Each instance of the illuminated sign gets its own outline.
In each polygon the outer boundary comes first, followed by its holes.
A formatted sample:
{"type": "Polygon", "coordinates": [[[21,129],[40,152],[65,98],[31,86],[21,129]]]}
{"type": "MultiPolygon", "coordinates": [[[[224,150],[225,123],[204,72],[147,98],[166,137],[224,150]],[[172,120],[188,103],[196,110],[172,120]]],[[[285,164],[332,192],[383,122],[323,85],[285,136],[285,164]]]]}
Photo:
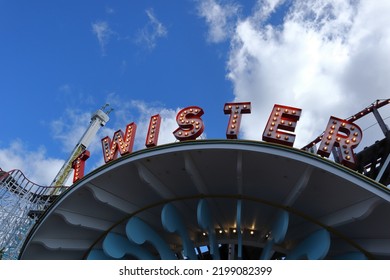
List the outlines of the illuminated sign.
{"type": "Polygon", "coordinates": [[[75,182],[79,180],[84,177],[85,163],[85,161],[90,157],[90,153],[88,150],[84,150],[72,163],[72,167],[74,170],[73,182],[75,182]]]}
{"type": "Polygon", "coordinates": [[[177,124],[180,127],[173,132],[174,135],[179,141],[194,140],[202,134],[204,130],[204,125],[201,117],[204,113],[203,109],[199,107],[195,106],[191,106],[183,109],[179,111],[176,117],[177,124]]]}
{"type": "MultiPolygon", "coordinates": [[[[353,168],[355,164],[353,149],[358,145],[362,137],[362,131],[358,126],[351,122],[331,116],[317,154],[328,158],[333,147],[338,147],[340,160],[342,164],[353,168]]],[[[292,147],[295,140],[295,136],[294,132],[302,112],[302,109],[276,104],[271,113],[262,136],[263,141],[275,143],[292,147]]],[[[178,127],[173,133],[176,138],[180,141],[196,140],[204,131],[204,123],[201,117],[204,113],[203,109],[197,106],[190,106],[179,111],[176,117],[178,127]]],[[[131,153],[134,141],[136,127],[135,123],[130,123],[126,128],[125,134],[120,130],[115,132],[112,141],[108,136],[102,139],[103,155],[106,163],[116,159],[118,151],[122,155],[131,153]]],[[[242,115],[251,113],[251,102],[238,102],[236,103],[226,103],[224,107],[224,113],[230,115],[227,127],[226,134],[227,139],[237,139],[239,131],[242,115]]],[[[161,118],[158,114],[151,117],[145,144],[146,147],[153,147],[157,145],[161,118]]]]}
{"type": "Polygon", "coordinates": [[[275,105],[271,113],[264,131],[262,139],[267,142],[272,142],[292,147],[295,140],[295,135],[290,132],[294,132],[298,119],[299,120],[301,113],[302,109],[279,105],[275,105]],[[285,131],[290,131],[286,133],[285,131]]]}
{"type": "Polygon", "coordinates": [[[362,132],[360,128],[353,123],[340,119],[333,117],[331,117],[329,121],[317,153],[322,156],[329,157],[331,151],[335,146],[339,147],[338,153],[339,161],[344,165],[352,168],[356,165],[356,161],[354,155],[353,150],[360,142],[362,138],[362,132]]]}
{"type": "Polygon", "coordinates": [[[161,123],[161,118],[159,114],[158,114],[151,117],[147,134],[145,142],[145,146],[149,148],[149,147],[153,147],[157,145],[158,141],[159,131],[161,123]]]}
{"type": "Polygon", "coordinates": [[[226,103],[224,107],[224,113],[226,114],[230,114],[230,116],[227,128],[226,135],[228,139],[237,139],[241,121],[241,114],[247,114],[251,112],[251,106],[250,102],[245,102],[243,103],[226,103]]]}
{"type": "Polygon", "coordinates": [[[135,136],[137,125],[133,122],[127,125],[125,134],[124,135],[121,129],[115,132],[112,140],[107,136],[101,140],[102,145],[104,160],[106,163],[113,160],[117,158],[118,150],[122,156],[132,152],[135,136]]]}
{"type": "MultiPolygon", "coordinates": [[[[362,129],[351,121],[341,119],[331,116],[325,130],[324,134],[320,139],[321,142],[318,149],[317,154],[325,157],[329,157],[332,151],[336,151],[336,155],[340,163],[351,168],[355,167],[356,161],[353,149],[357,147],[362,138],[362,129]]],[[[303,109],[282,105],[275,104],[272,110],[262,136],[262,141],[293,147],[295,136],[294,132],[303,109]]],[[[176,139],[182,141],[195,140],[203,133],[205,126],[201,117],[204,113],[203,109],[197,106],[190,106],[179,111],[176,117],[178,127],[173,133],[176,139]]],[[[137,125],[133,122],[126,126],[125,134],[120,130],[115,132],[112,139],[108,136],[101,140],[104,160],[107,163],[116,159],[119,153],[122,156],[132,152],[137,125]]],[[[224,104],[224,114],[230,115],[226,131],[226,139],[237,139],[243,114],[251,114],[251,102],[234,102],[224,104]]],[[[150,120],[145,142],[145,146],[148,148],[157,146],[161,122],[161,116],[158,114],[151,117],[150,120]]],[[[87,158],[85,154],[77,159],[81,167],[75,163],[75,171],[78,170],[78,175],[73,179],[76,181],[82,177],[85,161],[87,158]]]]}

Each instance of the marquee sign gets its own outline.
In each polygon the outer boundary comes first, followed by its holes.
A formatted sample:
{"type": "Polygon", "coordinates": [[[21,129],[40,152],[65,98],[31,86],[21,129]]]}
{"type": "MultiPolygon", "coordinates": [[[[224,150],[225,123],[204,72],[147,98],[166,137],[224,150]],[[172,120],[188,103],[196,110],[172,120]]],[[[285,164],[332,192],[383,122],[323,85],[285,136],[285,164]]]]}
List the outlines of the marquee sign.
{"type": "MultiPolygon", "coordinates": [[[[317,154],[324,157],[329,157],[333,149],[337,147],[337,155],[340,163],[353,169],[356,164],[355,156],[353,151],[358,145],[362,138],[362,129],[351,121],[331,116],[325,130],[324,135],[320,138],[321,142],[318,149],[317,154]]],[[[283,105],[275,104],[272,110],[262,135],[262,141],[293,147],[295,136],[294,132],[302,113],[302,109],[283,105]]],[[[205,126],[201,117],[204,113],[203,109],[197,106],[189,106],[179,111],[176,117],[178,127],[173,133],[176,139],[182,141],[195,140],[203,133],[205,126]]],[[[132,153],[137,126],[134,122],[127,124],[125,133],[121,130],[116,131],[112,138],[106,136],[101,140],[104,160],[106,164],[116,159],[119,153],[121,156],[132,153]]],[[[251,114],[251,102],[234,102],[224,104],[224,113],[229,116],[226,134],[226,139],[237,139],[243,114],[251,114]]],[[[150,120],[145,142],[147,148],[157,146],[161,122],[161,116],[158,114],[151,117],[150,120]]],[[[84,167],[85,162],[88,158],[84,153],[77,158],[77,164],[72,165],[77,167],[77,176],[74,180],[78,180],[83,177],[84,167]]]]}
{"type": "Polygon", "coordinates": [[[295,134],[289,132],[293,132],[295,131],[296,126],[301,114],[302,110],[298,108],[289,107],[281,105],[275,105],[271,113],[264,131],[262,139],[267,142],[272,142],[292,147],[295,140],[295,134]],[[285,131],[290,131],[286,133],[285,131]]]}

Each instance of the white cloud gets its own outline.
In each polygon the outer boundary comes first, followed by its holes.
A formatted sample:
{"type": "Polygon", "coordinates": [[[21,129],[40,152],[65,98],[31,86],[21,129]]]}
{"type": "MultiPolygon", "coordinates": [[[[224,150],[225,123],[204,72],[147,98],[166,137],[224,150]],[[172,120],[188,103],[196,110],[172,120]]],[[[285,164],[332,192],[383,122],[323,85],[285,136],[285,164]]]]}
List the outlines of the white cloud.
{"type": "Polygon", "coordinates": [[[98,21],[94,23],[92,23],[92,31],[96,36],[98,40],[101,49],[102,55],[106,55],[106,46],[109,42],[110,38],[114,33],[110,28],[108,23],[104,21],[98,21]]]}
{"type": "Polygon", "coordinates": [[[72,90],[71,86],[68,84],[64,84],[59,87],[59,91],[66,95],[67,95],[71,94],[72,90]]]}
{"type": "Polygon", "coordinates": [[[106,10],[106,13],[111,15],[114,14],[115,14],[115,10],[111,7],[106,7],[105,12],[106,10]]]}
{"type": "Polygon", "coordinates": [[[136,40],[137,43],[144,46],[150,50],[155,49],[156,45],[158,39],[163,38],[167,36],[168,32],[167,28],[164,26],[162,22],[158,20],[154,13],[153,9],[149,9],[145,11],[148,18],[148,22],[147,23],[143,28],[139,30],[136,40]]]}
{"type": "MultiPolygon", "coordinates": [[[[91,117],[93,112],[87,112],[71,109],[67,109],[62,117],[50,122],[50,127],[53,139],[58,143],[58,150],[64,155],[62,159],[49,157],[46,153],[45,147],[39,147],[34,151],[24,142],[18,139],[13,142],[7,147],[0,149],[0,167],[5,171],[9,171],[13,169],[18,169],[22,171],[29,180],[41,185],[50,185],[57,174],[65,162],[70,157],[72,152],[90,124],[91,117]]],[[[101,149],[100,139],[104,137],[107,132],[113,133],[113,129],[105,128],[99,130],[97,134],[93,139],[91,143],[87,148],[91,153],[91,158],[87,161],[86,168],[86,173],[97,167],[96,161],[100,161],[102,152],[101,149]]],[[[72,185],[72,171],[65,185],[72,185]]]]}
{"type": "Polygon", "coordinates": [[[159,136],[158,144],[163,144],[175,142],[176,140],[173,134],[173,132],[178,126],[176,121],[176,117],[178,110],[168,109],[170,108],[164,108],[160,106],[156,106],[150,105],[142,101],[132,101],[131,106],[139,112],[139,115],[137,121],[136,120],[138,133],[136,140],[135,149],[141,149],[145,148],[145,143],[147,132],[150,120],[150,117],[156,114],[160,114],[161,118],[161,124],[159,136]]]}
{"type": "Polygon", "coordinates": [[[83,112],[79,110],[67,109],[62,117],[51,122],[51,130],[53,138],[61,143],[61,151],[71,154],[70,153],[74,148],[86,130],[90,122],[92,112],[83,112]]]}
{"type": "Polygon", "coordinates": [[[255,7],[253,11],[254,11],[252,17],[259,21],[264,22],[274,13],[279,6],[283,4],[287,0],[258,0],[255,7]]]}
{"type": "Polygon", "coordinates": [[[145,147],[145,141],[150,118],[152,116],[158,113],[162,117],[159,137],[158,144],[163,144],[175,142],[176,138],[174,137],[173,132],[178,126],[176,122],[176,116],[179,109],[175,109],[165,108],[159,104],[152,104],[137,100],[122,100],[119,96],[113,93],[108,97],[108,101],[114,109],[113,113],[113,118],[115,118],[115,122],[110,123],[109,127],[115,129],[104,131],[108,137],[112,137],[114,132],[120,129],[124,131],[128,123],[135,122],[137,126],[137,129],[134,147],[134,151],[146,148],[145,147]]]}
{"type": "MultiPolygon", "coordinates": [[[[177,141],[172,132],[177,129],[178,125],[176,121],[176,116],[180,108],[173,109],[165,107],[158,103],[149,103],[142,101],[125,99],[114,92],[109,94],[106,101],[110,106],[103,111],[105,111],[112,107],[113,111],[109,115],[110,119],[105,126],[100,128],[90,144],[87,148],[90,152],[91,156],[86,163],[86,174],[104,164],[101,142],[101,139],[107,136],[111,138],[117,130],[125,131],[127,124],[132,122],[136,123],[137,127],[133,151],[137,151],[142,149],[146,149],[145,144],[149,122],[153,115],[160,114],[161,118],[161,124],[158,142],[159,145],[176,142],[177,141]]],[[[51,122],[52,137],[60,143],[59,147],[65,155],[63,160],[67,160],[76,145],[88,127],[93,112],[82,112],[79,110],[67,109],[62,117],[51,122]]],[[[62,165],[54,168],[57,173],[62,165]]],[[[206,138],[204,133],[201,138],[206,138]]],[[[55,173],[51,179],[57,174],[55,173]]]]}
{"type": "MultiPolygon", "coordinates": [[[[81,138],[87,130],[90,124],[93,115],[98,108],[96,110],[88,112],[77,109],[67,109],[62,117],[51,122],[51,127],[52,137],[60,143],[59,148],[64,154],[64,159],[67,160],[71,155],[74,149],[81,139],[81,138]]],[[[101,127],[93,137],[87,149],[91,155],[86,164],[86,173],[103,164],[102,157],[101,139],[108,135],[112,136],[115,131],[120,128],[115,129],[110,126],[111,123],[109,119],[108,125],[101,127]]],[[[110,119],[112,117],[110,113],[109,115],[110,119]]],[[[107,109],[103,111],[109,110],[107,109]]]]}
{"type": "MultiPolygon", "coordinates": [[[[180,109],[176,109],[166,108],[160,104],[147,103],[143,101],[125,99],[115,93],[110,93],[107,98],[106,102],[109,103],[113,111],[109,114],[110,120],[105,126],[100,128],[87,149],[90,151],[91,155],[86,164],[86,174],[104,164],[101,143],[101,139],[107,136],[111,138],[117,130],[125,131],[127,124],[135,121],[137,128],[133,151],[146,149],[145,144],[150,117],[158,113],[162,117],[158,143],[159,145],[176,142],[177,141],[172,132],[178,128],[176,120],[177,113],[180,109]]],[[[51,122],[51,126],[53,138],[60,143],[60,148],[66,155],[64,159],[68,158],[81,137],[89,126],[91,116],[93,112],[82,112],[79,110],[68,109],[62,117],[51,122]]],[[[58,172],[62,164],[54,168],[58,172]]],[[[55,173],[51,179],[57,174],[55,173]]]]}
{"type": "Polygon", "coordinates": [[[217,43],[222,42],[229,38],[229,37],[234,30],[235,21],[237,17],[240,10],[240,6],[232,3],[222,4],[215,0],[206,0],[204,1],[200,1],[198,7],[198,12],[199,16],[204,18],[209,27],[208,38],[209,42],[217,43]]]}
{"type": "Polygon", "coordinates": [[[47,157],[45,148],[39,146],[36,150],[32,150],[27,147],[27,144],[20,140],[16,140],[7,147],[0,149],[0,167],[5,171],[10,171],[14,169],[18,169],[22,171],[29,180],[40,185],[50,185],[50,184],[62,166],[64,162],[63,160],[47,157]]]}
{"type": "MultiPolygon", "coordinates": [[[[367,106],[377,99],[388,98],[387,90],[390,85],[390,31],[387,27],[390,23],[390,1],[347,1],[325,0],[291,1],[288,13],[284,15],[283,24],[276,26],[269,25],[270,20],[285,1],[261,0],[255,6],[251,16],[237,19],[235,29],[230,38],[231,48],[228,63],[228,78],[234,85],[235,101],[252,101],[252,114],[244,116],[242,123],[243,138],[261,140],[261,135],[273,105],[277,103],[302,108],[303,113],[296,130],[297,138],[294,146],[302,147],[323,131],[331,115],[342,118],[346,118],[367,106]]],[[[217,5],[215,1],[205,0],[201,3],[217,5]]],[[[210,34],[214,25],[205,17],[206,22],[210,23],[210,34]]],[[[368,123],[362,122],[361,127],[367,127],[368,123]]],[[[225,9],[220,4],[220,10],[225,9]]],[[[378,134],[378,139],[384,136],[378,134]]]]}

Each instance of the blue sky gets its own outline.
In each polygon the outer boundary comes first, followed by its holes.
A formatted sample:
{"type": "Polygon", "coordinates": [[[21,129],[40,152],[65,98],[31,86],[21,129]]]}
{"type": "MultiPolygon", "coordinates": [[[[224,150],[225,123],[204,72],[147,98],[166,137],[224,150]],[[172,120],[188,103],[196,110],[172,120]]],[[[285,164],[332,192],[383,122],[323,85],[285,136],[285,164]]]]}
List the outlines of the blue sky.
{"type": "MultiPolygon", "coordinates": [[[[119,129],[124,130],[127,123],[137,122],[138,128],[135,150],[143,149],[146,127],[151,115],[159,113],[163,116],[160,143],[175,142],[172,132],[176,129],[175,117],[178,110],[193,105],[204,108],[205,131],[203,138],[224,138],[228,117],[223,114],[223,103],[235,101],[252,101],[252,114],[243,116],[240,139],[259,140],[272,107],[276,103],[302,108],[303,114],[297,129],[296,147],[300,148],[322,132],[330,115],[346,118],[369,105],[375,100],[389,97],[390,75],[390,18],[390,5],[388,1],[272,0],[247,1],[219,0],[117,1],[0,1],[0,91],[2,98],[2,132],[0,136],[0,167],[5,170],[20,169],[31,179],[40,184],[49,184],[88,125],[91,114],[108,102],[114,109],[106,126],[100,130],[90,147],[91,157],[87,162],[87,169],[91,170],[102,164],[100,139],[119,129]]],[[[383,137],[375,126],[367,130],[366,142],[370,142],[383,137]]],[[[360,124],[364,130],[376,121],[368,118],[360,124]]],[[[384,109],[383,116],[388,118],[390,111],[384,109]]]]}

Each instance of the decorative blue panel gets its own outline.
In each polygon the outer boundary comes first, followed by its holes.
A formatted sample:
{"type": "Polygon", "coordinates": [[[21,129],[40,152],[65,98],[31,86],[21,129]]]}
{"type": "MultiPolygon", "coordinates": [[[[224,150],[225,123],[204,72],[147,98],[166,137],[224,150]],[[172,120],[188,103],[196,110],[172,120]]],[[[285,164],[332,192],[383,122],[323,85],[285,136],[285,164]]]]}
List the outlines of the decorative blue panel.
{"type": "Polygon", "coordinates": [[[105,254],[103,250],[97,249],[92,249],[88,255],[87,260],[112,260],[114,259],[110,257],[105,254]]]}
{"type": "Polygon", "coordinates": [[[335,256],[331,259],[338,260],[367,260],[367,256],[360,252],[351,252],[341,255],[335,256]]]}
{"type": "Polygon", "coordinates": [[[304,240],[298,245],[287,255],[286,259],[301,260],[301,259],[316,260],[323,259],[327,254],[330,247],[330,237],[329,233],[324,228],[313,233],[304,240]]]}
{"type": "Polygon", "coordinates": [[[125,237],[121,235],[114,233],[108,233],[103,242],[103,251],[110,257],[117,259],[122,259],[126,254],[131,255],[138,259],[143,260],[152,260],[157,258],[150,253],[150,252],[143,248],[141,246],[130,241],[125,237]]]}
{"type": "Polygon", "coordinates": [[[147,242],[153,245],[159,253],[162,260],[170,260],[177,259],[175,255],[171,250],[163,238],[152,228],[146,223],[137,217],[133,217],[127,222],[126,227],[126,233],[130,241],[141,245],[147,242]]]}
{"type": "Polygon", "coordinates": [[[214,224],[212,217],[212,215],[207,202],[205,199],[201,199],[198,204],[197,213],[197,217],[199,226],[204,230],[207,231],[208,236],[209,238],[210,252],[213,257],[213,259],[215,259],[219,260],[220,256],[217,241],[216,243],[216,238],[214,224]]]}
{"type": "Polygon", "coordinates": [[[190,239],[185,225],[181,216],[176,208],[171,204],[166,204],[163,209],[161,213],[161,218],[164,229],[172,233],[177,233],[180,237],[182,241],[183,245],[184,256],[189,259],[193,259],[193,260],[197,259],[192,241],[190,239]]]}
{"type": "Polygon", "coordinates": [[[266,244],[262,252],[260,259],[264,260],[268,259],[272,258],[271,257],[273,246],[275,244],[283,242],[284,239],[288,228],[289,220],[289,216],[288,212],[284,211],[279,211],[274,221],[266,244]]]}

